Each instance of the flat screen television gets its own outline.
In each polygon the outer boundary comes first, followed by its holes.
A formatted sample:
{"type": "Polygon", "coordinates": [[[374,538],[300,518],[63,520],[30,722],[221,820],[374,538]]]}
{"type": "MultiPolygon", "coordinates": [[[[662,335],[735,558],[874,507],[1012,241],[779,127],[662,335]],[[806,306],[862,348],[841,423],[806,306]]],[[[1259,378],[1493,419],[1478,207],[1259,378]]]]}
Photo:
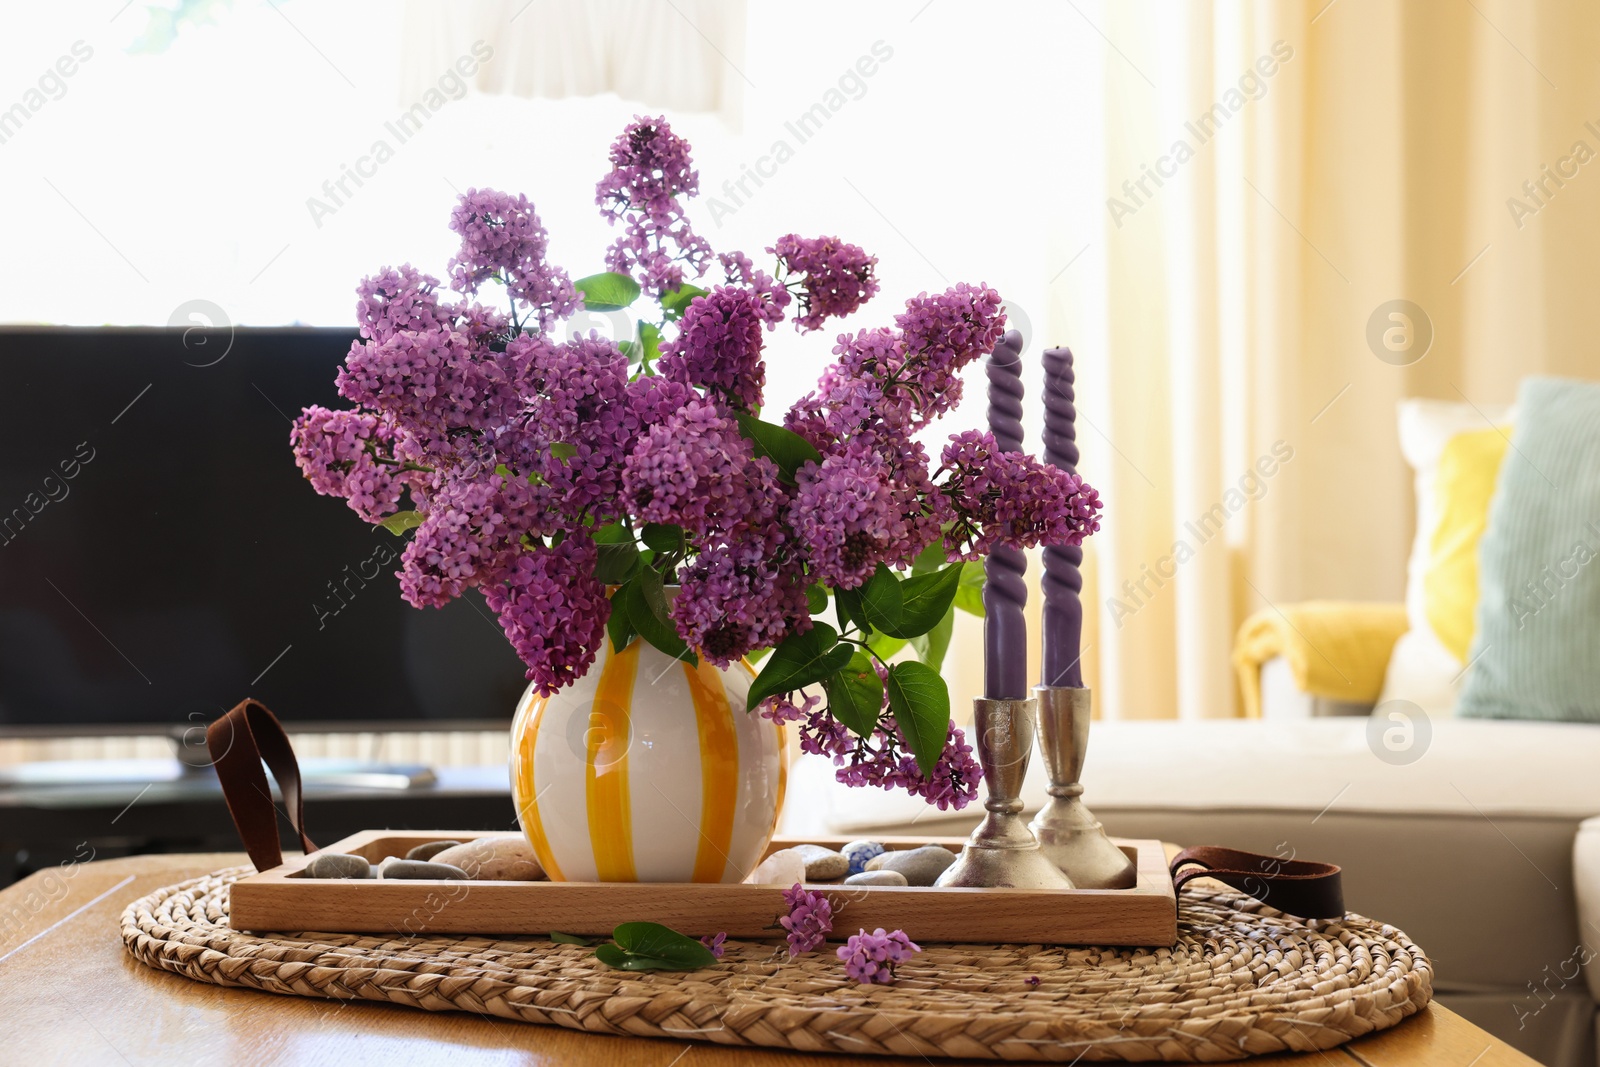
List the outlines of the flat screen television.
{"type": "Polygon", "coordinates": [[[294,729],[497,728],[505,726],[525,685],[523,670],[481,597],[474,592],[442,609],[416,610],[401,600],[395,578],[401,541],[355,515],[342,500],[317,495],[300,474],[289,449],[290,420],[306,405],[346,406],[334,391],[334,376],[355,331],[311,328],[217,330],[6,327],[0,335],[0,734],[177,733],[208,721],[247,695],[257,697],[294,729]]]}

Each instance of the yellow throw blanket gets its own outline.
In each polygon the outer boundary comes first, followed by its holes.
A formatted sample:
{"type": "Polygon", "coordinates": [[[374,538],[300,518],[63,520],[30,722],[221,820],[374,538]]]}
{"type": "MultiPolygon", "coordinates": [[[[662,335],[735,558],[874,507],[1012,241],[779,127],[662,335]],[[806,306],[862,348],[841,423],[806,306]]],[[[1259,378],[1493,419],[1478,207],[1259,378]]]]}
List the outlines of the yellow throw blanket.
{"type": "Polygon", "coordinates": [[[1395,641],[1409,628],[1403,604],[1315,601],[1259,611],[1246,620],[1237,635],[1232,659],[1239,675],[1247,718],[1262,716],[1260,670],[1264,663],[1280,654],[1288,660],[1297,688],[1312,695],[1350,702],[1375,701],[1382,691],[1386,668],[1395,641]]]}

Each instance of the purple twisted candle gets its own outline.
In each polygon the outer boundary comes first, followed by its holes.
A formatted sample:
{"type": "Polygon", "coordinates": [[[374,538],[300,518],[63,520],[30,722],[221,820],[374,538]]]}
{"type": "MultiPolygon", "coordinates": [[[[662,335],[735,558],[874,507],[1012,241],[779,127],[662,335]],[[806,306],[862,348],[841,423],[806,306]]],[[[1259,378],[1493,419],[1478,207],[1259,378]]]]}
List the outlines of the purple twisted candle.
{"type": "MultiPolygon", "coordinates": [[[[1044,551],[1042,642],[1043,685],[1082,688],[1081,652],[1082,610],[1080,595],[1083,583],[1080,568],[1083,556],[1081,545],[1048,545],[1044,551]]],[[[1066,348],[1054,348],[1044,351],[1045,401],[1044,460],[1075,475],[1079,456],[1075,431],[1075,378],[1071,351],[1066,348]]]]}
{"type": "MultiPolygon", "coordinates": [[[[1028,695],[1026,658],[1027,636],[1024,609],[1027,593],[1024,577],[1027,559],[1019,550],[996,547],[985,560],[985,583],[984,590],[985,696],[990,699],[1026,699],[1028,695]]],[[[1021,363],[1022,337],[1018,331],[1007,331],[987,361],[989,427],[1001,451],[1021,451],[1023,437],[1021,363]]]]}

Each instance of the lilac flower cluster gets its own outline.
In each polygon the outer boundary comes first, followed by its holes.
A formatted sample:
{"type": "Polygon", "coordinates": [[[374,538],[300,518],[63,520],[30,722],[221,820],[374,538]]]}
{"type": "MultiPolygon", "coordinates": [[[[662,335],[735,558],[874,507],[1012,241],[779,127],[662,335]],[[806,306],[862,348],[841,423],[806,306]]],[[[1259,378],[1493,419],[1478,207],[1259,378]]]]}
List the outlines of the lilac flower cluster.
{"type": "Polygon", "coordinates": [[[698,172],[693,168],[689,142],[673,133],[664,118],[636,118],[610,146],[611,171],[597,184],[596,201],[609,221],[623,223],[624,231],[606,254],[607,269],[633,275],[648,294],[658,295],[683,284],[685,266],[701,275],[713,254],[709,242],[695,233],[686,218],[680,198],[698,194],[698,172]]]}
{"type": "Polygon", "coordinates": [[[521,658],[529,665],[529,678],[546,696],[581,676],[593,661],[610,611],[604,587],[593,575],[598,550],[590,538],[575,532],[554,546],[515,551],[503,572],[503,581],[485,587],[485,597],[521,658]]]}
{"type": "Polygon", "coordinates": [[[877,259],[858,246],[844,242],[835,237],[800,238],[796,233],[781,237],[767,251],[777,256],[788,278],[800,277],[789,284],[797,287],[801,313],[795,320],[797,329],[804,332],[820,328],[829,317],[844,317],[854,312],[880,289],[874,273],[877,259]]]}
{"type": "Polygon", "coordinates": [[[291,429],[291,444],[298,465],[319,494],[345,497],[354,511],[370,522],[377,522],[395,511],[405,483],[395,472],[393,462],[386,467],[381,458],[393,449],[393,434],[384,428],[378,416],[354,411],[333,411],[313,405],[291,429]]]}
{"type": "Polygon", "coordinates": [[[821,704],[821,697],[799,693],[764,701],[759,712],[773,721],[797,723],[801,751],[830,757],[836,766],[835,779],[851,788],[873,786],[888,790],[899,788],[943,810],[961,810],[975,798],[983,774],[963,730],[952,723],[947,726],[946,742],[931,776],[924,776],[914,756],[909,752],[904,736],[892,714],[883,714],[868,737],[856,737],[821,704]]]}
{"type": "Polygon", "coordinates": [[[785,929],[791,958],[811,951],[823,944],[832,928],[832,904],[823,893],[806,890],[797,882],[792,888],[783,891],[783,898],[790,912],[779,919],[780,926],[785,929]]]}
{"type": "MultiPolygon", "coordinates": [[[[526,196],[470,189],[449,216],[460,243],[441,282],[407,264],[364,278],[356,292],[360,333],[335,381],[352,410],[307,407],[290,432],[296,462],[318,492],[344,498],[364,520],[413,530],[400,559],[400,594],[416,607],[438,607],[475,589],[484,597],[541,693],[554,693],[590,668],[612,609],[603,582],[634,581],[644,566],[681,590],[663,619],[694,652],[720,667],[813,630],[810,597],[858,588],[883,565],[901,570],[942,539],[948,560],[970,559],[995,547],[1079,542],[1097,527],[1098,496],[1078,479],[1014,453],[1000,453],[984,434],[958,434],[943,451],[937,472],[916,433],[958,401],[962,370],[993,349],[1006,323],[999,295],[988,287],[963,285],[910,299],[892,324],[840,336],[816,389],[781,415],[757,422],[765,397],[765,335],[793,311],[802,333],[859,310],[878,291],[874,256],[834,237],[779,237],[771,274],[735,250],[717,255],[690,225],[684,204],[699,188],[688,144],[662,119],[639,118],[610,147],[611,170],[596,188],[603,215],[623,227],[606,260],[659,300],[661,312],[626,345],[562,328],[582,300],[566,272],[548,261],[548,235],[526,196]],[[624,578],[596,542],[639,547],[624,578]],[[815,457],[774,423],[780,422],[816,450],[815,457]],[[705,278],[715,263],[724,284],[705,278]]],[[[763,714],[798,724],[802,749],[833,758],[840,782],[907,790],[942,808],[964,806],[975,794],[980,772],[962,731],[952,726],[932,775],[923,776],[892,714],[859,738],[802,690],[765,703],[763,714]]],[[[797,920],[802,942],[829,918],[824,899],[797,920]]]]}
{"type": "Polygon", "coordinates": [[[836,950],[836,955],[843,963],[848,976],[862,984],[892,984],[895,979],[895,966],[908,960],[922,949],[901,930],[886,933],[881,927],[869,934],[862,928],[857,935],[850,935],[846,943],[836,950]]]}
{"type": "Polygon", "coordinates": [[[484,282],[493,279],[503,283],[518,307],[534,309],[541,331],[570,315],[581,302],[566,272],[545,262],[548,236],[526,195],[512,196],[492,190],[469,189],[452,213],[450,227],[463,238],[460,250],[449,266],[455,291],[474,296],[484,282]]]}
{"type": "Polygon", "coordinates": [[[755,290],[724,286],[694,298],[684,314],[677,337],[663,346],[658,371],[666,378],[713,391],[720,399],[745,412],[761,407],[765,370],[762,358],[764,309],[767,303],[755,290]]]}
{"type": "Polygon", "coordinates": [[[941,474],[949,473],[940,489],[959,518],[944,535],[949,558],[978,559],[998,545],[1033,544],[1081,544],[1085,537],[1099,530],[1099,495],[1078,476],[1016,452],[1002,452],[989,432],[967,431],[953,436],[941,454],[941,474]]]}

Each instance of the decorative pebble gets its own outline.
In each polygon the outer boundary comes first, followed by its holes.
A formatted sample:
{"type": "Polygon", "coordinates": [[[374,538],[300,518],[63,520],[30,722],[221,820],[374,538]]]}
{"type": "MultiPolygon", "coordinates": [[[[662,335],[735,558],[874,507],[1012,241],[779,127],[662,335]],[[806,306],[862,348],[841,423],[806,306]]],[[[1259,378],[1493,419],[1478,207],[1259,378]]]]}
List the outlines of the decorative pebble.
{"type": "Polygon", "coordinates": [[[932,886],[945,869],[955,862],[956,855],[944,847],[925,846],[916,849],[889,851],[871,860],[867,865],[867,871],[886,870],[897,871],[906,877],[908,884],[912,886],[932,886]]]}
{"type": "Polygon", "coordinates": [[[364,857],[343,853],[324,853],[314,856],[304,869],[305,877],[320,879],[365,879],[373,877],[372,867],[364,857]]]}
{"type": "Polygon", "coordinates": [[[898,871],[878,869],[851,875],[844,880],[844,885],[892,886],[907,887],[909,883],[905,875],[898,871]]]}
{"type": "Polygon", "coordinates": [[[883,843],[867,840],[858,840],[845,845],[841,851],[848,861],[848,870],[850,874],[858,874],[864,871],[868,862],[875,857],[884,853],[885,849],[883,843]]]}
{"type": "Polygon", "coordinates": [[[460,868],[444,863],[389,857],[378,866],[378,877],[386,879],[399,879],[412,880],[423,879],[446,880],[468,880],[468,874],[460,868]]]}
{"type": "Polygon", "coordinates": [[[458,846],[462,843],[455,840],[441,840],[427,843],[413,847],[405,854],[404,859],[424,861],[433,859],[437,854],[450,848],[458,846]]]}
{"type": "Polygon", "coordinates": [[[849,861],[843,854],[823,847],[811,844],[800,844],[792,850],[799,853],[805,862],[805,875],[807,881],[826,881],[844,877],[849,871],[849,861]]]}
{"type": "Polygon", "coordinates": [[[452,865],[466,871],[473,880],[500,881],[536,881],[545,879],[545,874],[529,842],[520,836],[506,836],[480,838],[440,851],[432,857],[433,862],[452,865]]]}
{"type": "Polygon", "coordinates": [[[780,885],[786,888],[805,881],[806,873],[806,863],[804,858],[796,849],[784,849],[772,853],[755,868],[745,880],[747,884],[780,885]]]}

